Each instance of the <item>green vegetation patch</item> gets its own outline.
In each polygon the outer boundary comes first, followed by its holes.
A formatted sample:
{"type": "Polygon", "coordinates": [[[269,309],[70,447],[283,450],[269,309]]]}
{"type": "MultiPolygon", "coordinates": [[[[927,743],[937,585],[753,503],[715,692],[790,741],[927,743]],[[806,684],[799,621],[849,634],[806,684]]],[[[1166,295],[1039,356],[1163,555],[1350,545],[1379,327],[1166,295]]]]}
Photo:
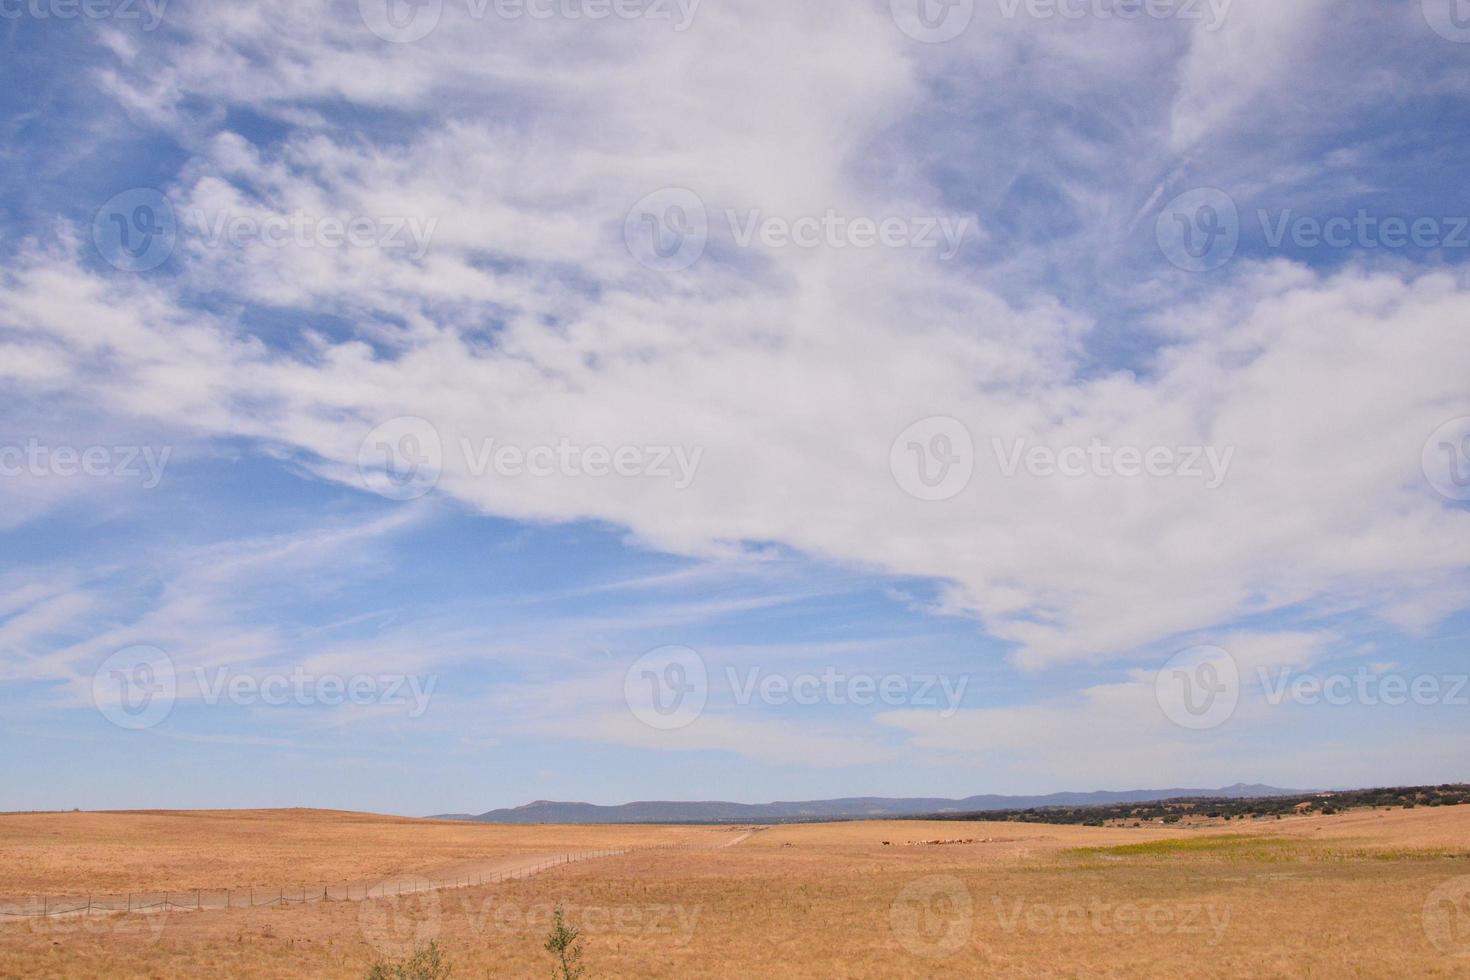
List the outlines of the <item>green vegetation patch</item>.
{"type": "Polygon", "coordinates": [[[1208,835],[1195,837],[1169,839],[1102,847],[1088,847],[1069,849],[1067,853],[1078,857],[1161,857],[1199,855],[1214,855],[1266,860],[1300,856],[1317,849],[1312,842],[1283,837],[1240,835],[1208,835]]]}
{"type": "Polygon", "coordinates": [[[1230,835],[1203,835],[1110,846],[1072,848],[1064,853],[1074,857],[1116,861],[1128,858],[1177,858],[1198,857],[1261,862],[1303,861],[1426,861],[1470,859],[1470,852],[1460,848],[1407,848],[1363,846],[1354,840],[1314,840],[1276,836],[1230,835]]]}

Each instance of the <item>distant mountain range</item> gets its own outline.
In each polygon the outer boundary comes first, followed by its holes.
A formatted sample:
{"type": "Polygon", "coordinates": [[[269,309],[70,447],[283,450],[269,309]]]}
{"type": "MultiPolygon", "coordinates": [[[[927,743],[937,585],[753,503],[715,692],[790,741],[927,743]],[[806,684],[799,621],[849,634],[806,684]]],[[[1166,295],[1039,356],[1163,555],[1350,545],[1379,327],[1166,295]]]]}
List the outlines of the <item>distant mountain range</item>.
{"type": "Polygon", "coordinates": [[[765,823],[849,819],[869,819],[1054,807],[1126,804],[1183,798],[1222,798],[1239,799],[1303,795],[1303,791],[1282,789],[1264,785],[1239,784],[1219,789],[1174,789],[1056,793],[1042,796],[979,795],[961,799],[868,797],[799,802],[777,802],[766,804],[652,801],[606,806],[576,802],[537,801],[517,808],[491,810],[481,814],[442,814],[431,818],[507,824],[724,823],[740,822],[765,823]]]}

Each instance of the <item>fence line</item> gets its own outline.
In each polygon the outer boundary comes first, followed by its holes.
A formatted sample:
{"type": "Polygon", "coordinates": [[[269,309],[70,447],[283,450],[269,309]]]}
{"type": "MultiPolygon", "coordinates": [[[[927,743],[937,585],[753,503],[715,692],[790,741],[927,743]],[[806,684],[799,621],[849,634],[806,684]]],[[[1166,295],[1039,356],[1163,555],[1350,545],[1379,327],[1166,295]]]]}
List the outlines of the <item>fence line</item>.
{"type": "Polygon", "coordinates": [[[351,882],[336,886],[320,884],[308,889],[305,884],[269,888],[249,887],[242,889],[197,889],[140,893],[98,898],[89,894],[85,899],[40,897],[27,903],[0,904],[0,918],[40,918],[71,915],[124,914],[304,905],[333,901],[360,901],[454,888],[475,887],[524,878],[565,864],[650,850],[690,848],[691,841],[568,853],[541,859],[529,867],[454,876],[439,880],[406,872],[389,875],[374,883],[351,882]],[[194,902],[176,901],[192,894],[194,902]]]}

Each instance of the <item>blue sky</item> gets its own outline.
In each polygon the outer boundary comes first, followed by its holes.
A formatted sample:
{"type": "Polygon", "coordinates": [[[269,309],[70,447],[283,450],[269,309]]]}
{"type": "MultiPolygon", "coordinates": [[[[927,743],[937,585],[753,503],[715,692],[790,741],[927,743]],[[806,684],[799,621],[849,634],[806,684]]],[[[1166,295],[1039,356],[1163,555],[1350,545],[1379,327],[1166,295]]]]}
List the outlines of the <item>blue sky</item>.
{"type": "Polygon", "coordinates": [[[0,728],[7,745],[0,809],[310,805],[416,814],[483,809],[543,799],[787,799],[1269,783],[1302,787],[1462,780],[1469,741],[1465,643],[1470,633],[1470,191],[1464,183],[1470,46],[1449,1],[1164,4],[1161,15],[1121,19],[1114,3],[960,2],[628,4],[626,17],[591,18],[572,0],[518,18],[469,0],[399,7],[400,0],[98,6],[95,18],[48,0],[0,9],[0,728]],[[1194,649],[1224,650],[1229,714],[1204,727],[1178,723],[1172,678],[1204,682],[1194,649]],[[1280,677],[1401,679],[1426,693],[1399,705],[1359,692],[1338,703],[1267,696],[1280,677]],[[1119,472],[1118,450],[1160,454],[1158,471],[1119,472]],[[258,692],[295,676],[311,683],[273,703],[258,692]]]}

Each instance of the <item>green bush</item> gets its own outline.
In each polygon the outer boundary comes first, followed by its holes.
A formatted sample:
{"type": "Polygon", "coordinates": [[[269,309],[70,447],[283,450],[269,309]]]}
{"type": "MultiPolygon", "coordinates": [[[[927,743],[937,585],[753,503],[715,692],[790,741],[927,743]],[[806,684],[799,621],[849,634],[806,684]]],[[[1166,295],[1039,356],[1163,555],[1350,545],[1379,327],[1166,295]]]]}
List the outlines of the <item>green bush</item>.
{"type": "Polygon", "coordinates": [[[558,904],[554,913],[554,926],[544,946],[545,950],[558,958],[557,971],[553,974],[559,980],[577,980],[584,975],[585,969],[581,964],[582,950],[580,942],[581,931],[577,928],[566,924],[562,907],[558,904]]]}

